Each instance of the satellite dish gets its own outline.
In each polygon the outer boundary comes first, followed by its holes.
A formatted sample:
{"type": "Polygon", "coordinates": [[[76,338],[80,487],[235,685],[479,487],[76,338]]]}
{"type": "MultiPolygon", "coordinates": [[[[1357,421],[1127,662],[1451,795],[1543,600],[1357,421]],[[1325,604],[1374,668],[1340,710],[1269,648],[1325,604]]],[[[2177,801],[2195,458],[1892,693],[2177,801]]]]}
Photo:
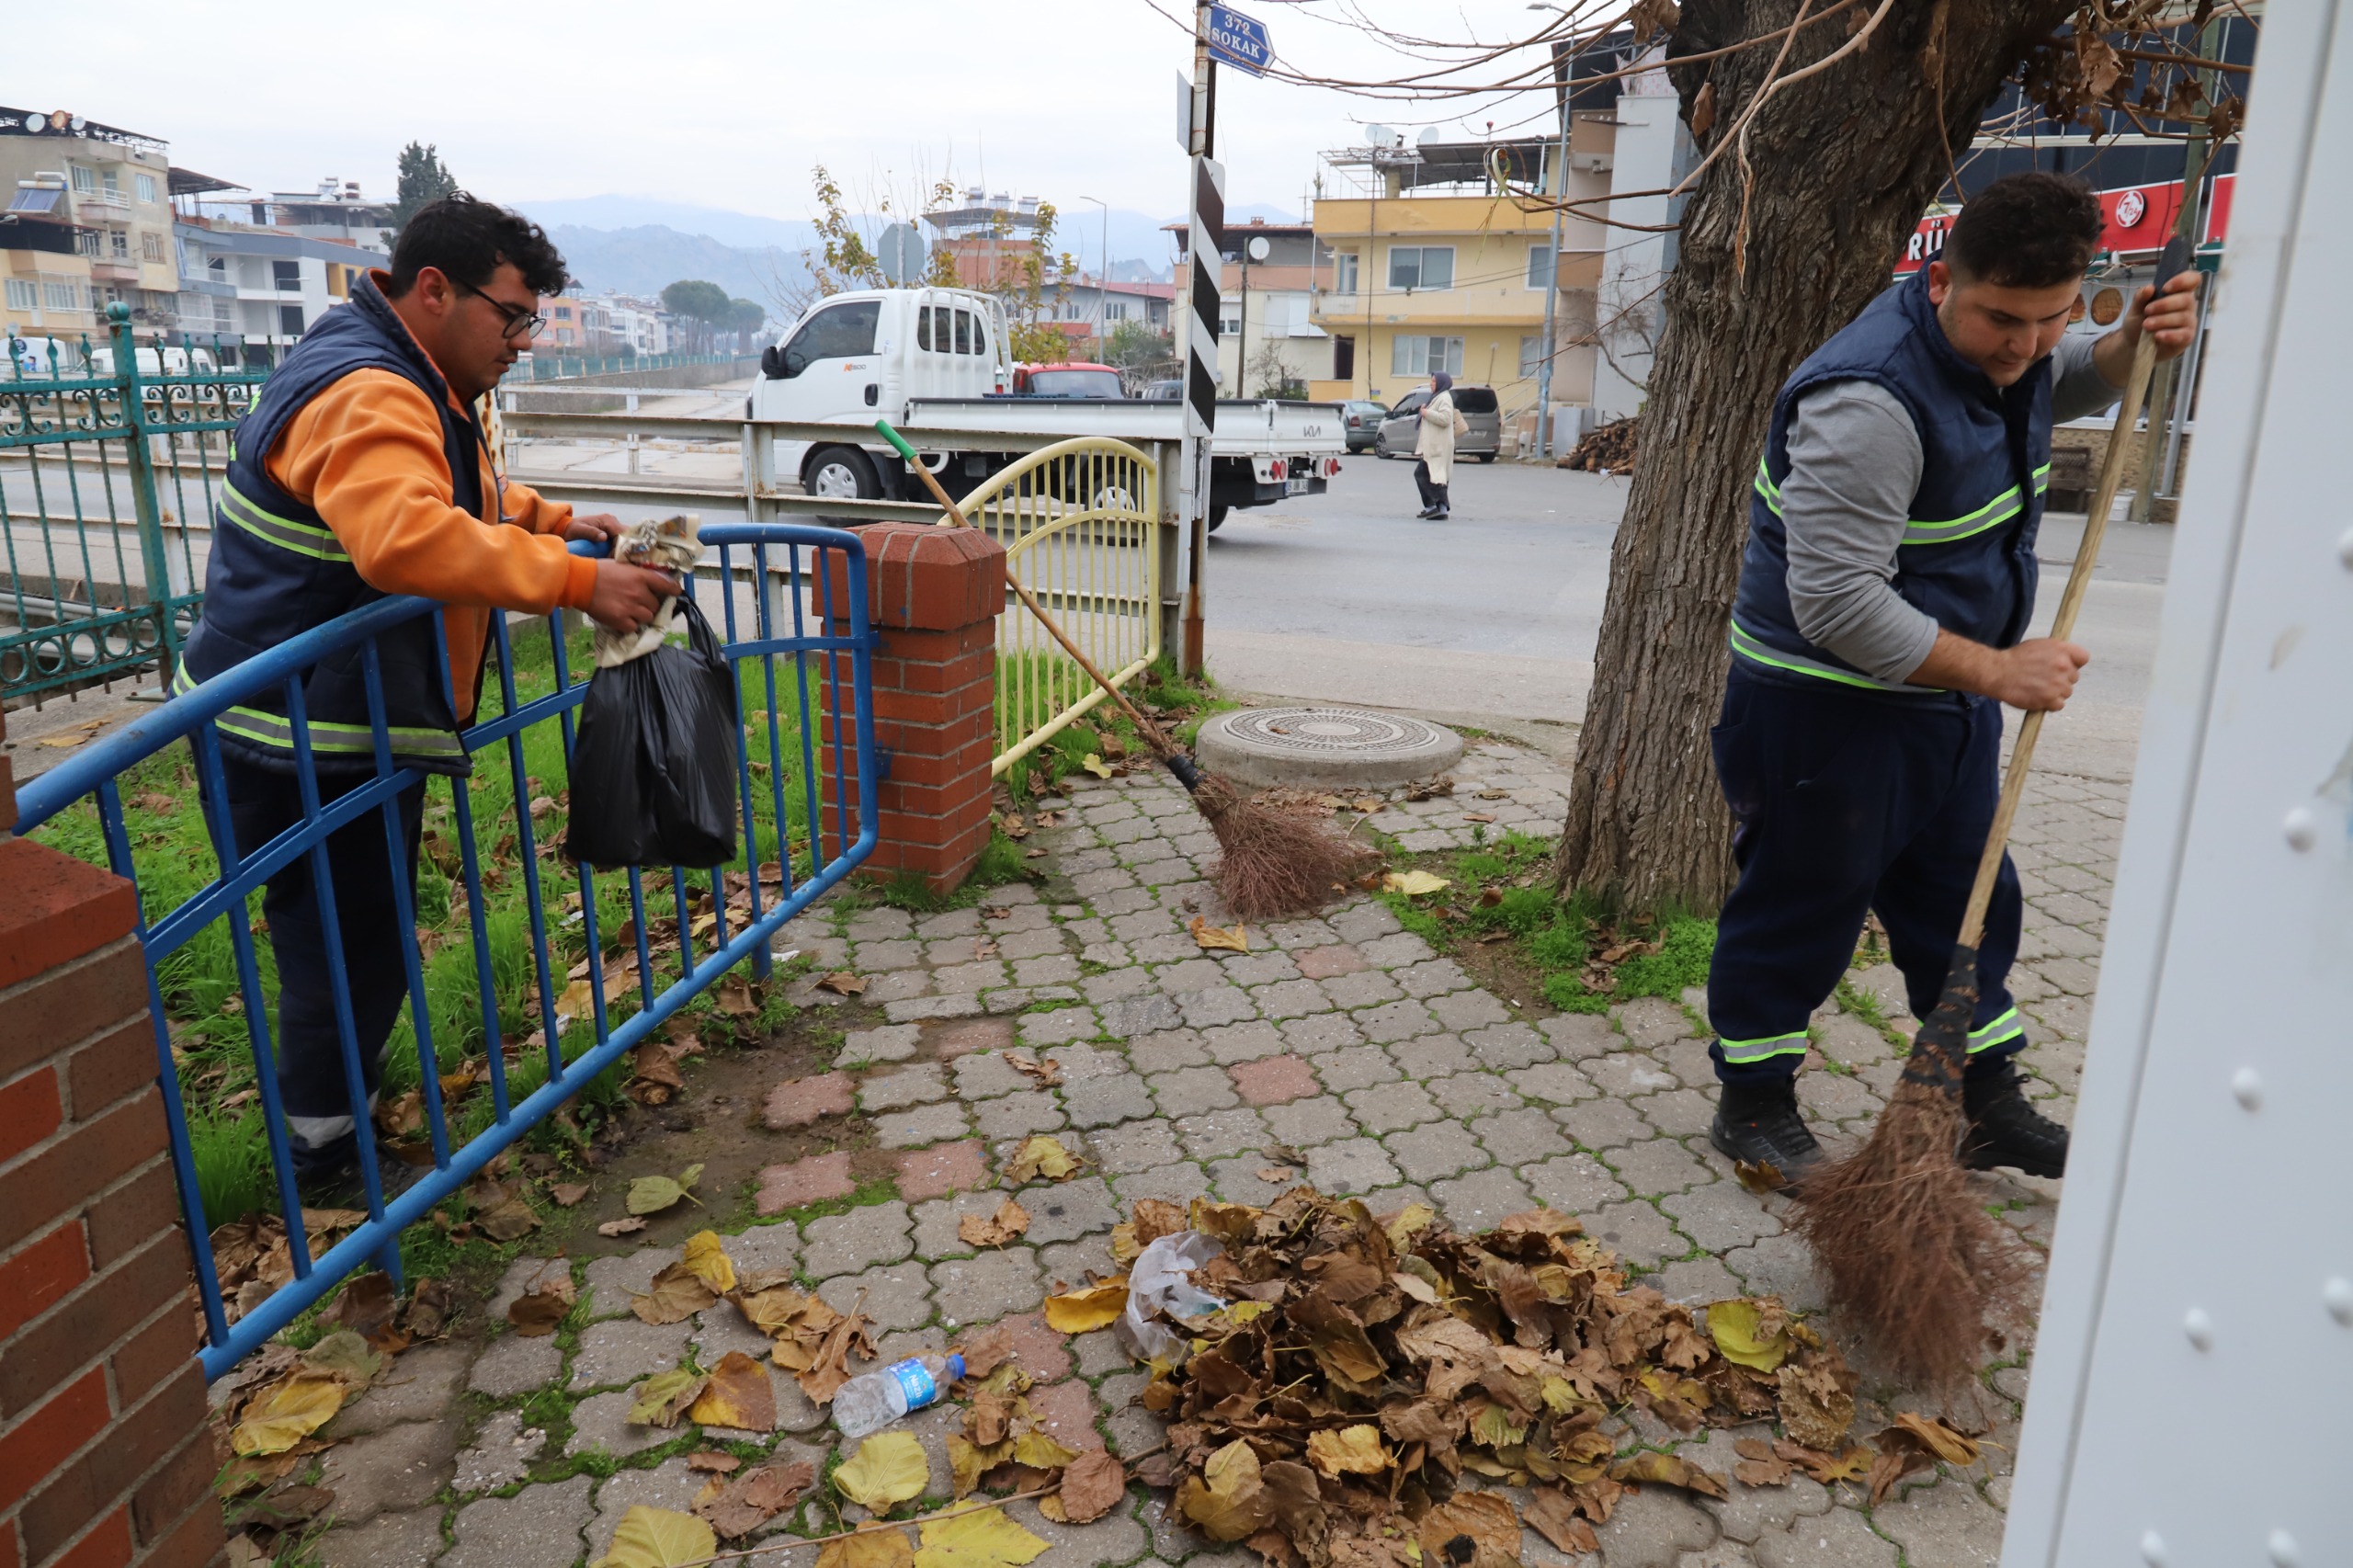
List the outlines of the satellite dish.
{"type": "Polygon", "coordinates": [[[886,279],[893,286],[908,286],[922,278],[927,261],[927,247],[920,232],[912,223],[897,222],[888,226],[877,239],[878,262],[886,279]]]}
{"type": "Polygon", "coordinates": [[[86,123],[85,117],[75,115],[71,118],[70,122],[71,129],[77,133],[85,130],[86,123]]]}
{"type": "Polygon", "coordinates": [[[1417,140],[1417,146],[1427,147],[1439,142],[1442,139],[1442,133],[1439,128],[1433,126],[1425,129],[1417,140]]]}
{"type": "Polygon", "coordinates": [[[1387,146],[1393,139],[1393,134],[1390,127],[1374,124],[1366,126],[1366,132],[1369,142],[1376,147],[1387,146]]]}
{"type": "Polygon", "coordinates": [[[38,133],[46,128],[46,118],[39,113],[29,113],[25,116],[23,123],[26,131],[31,133],[38,133]]]}
{"type": "Polygon", "coordinates": [[[1254,236],[1247,242],[1247,253],[1252,262],[1264,263],[1270,254],[1271,248],[1268,241],[1263,236],[1254,236]]]}

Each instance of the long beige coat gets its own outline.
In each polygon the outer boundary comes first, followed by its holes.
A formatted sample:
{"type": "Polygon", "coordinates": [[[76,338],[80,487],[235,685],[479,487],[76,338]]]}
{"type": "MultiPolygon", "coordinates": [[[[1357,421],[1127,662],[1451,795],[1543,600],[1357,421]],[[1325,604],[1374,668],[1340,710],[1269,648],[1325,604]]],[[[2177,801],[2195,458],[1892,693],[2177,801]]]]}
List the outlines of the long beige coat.
{"type": "Polygon", "coordinates": [[[1415,455],[1427,464],[1432,483],[1449,484],[1458,430],[1465,422],[1459,417],[1449,391],[1432,397],[1420,410],[1415,455]]]}

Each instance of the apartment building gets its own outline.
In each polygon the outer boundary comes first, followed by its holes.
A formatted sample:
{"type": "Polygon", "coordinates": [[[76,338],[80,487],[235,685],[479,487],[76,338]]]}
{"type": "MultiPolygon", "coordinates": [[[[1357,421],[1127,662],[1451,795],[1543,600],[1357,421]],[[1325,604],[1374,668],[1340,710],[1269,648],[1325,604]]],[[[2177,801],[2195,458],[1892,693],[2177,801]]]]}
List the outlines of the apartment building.
{"type": "Polygon", "coordinates": [[[1445,143],[1429,135],[1415,147],[1376,127],[1365,144],[1324,154],[1332,184],[1353,193],[1317,197],[1313,225],[1321,256],[1309,319],[1333,337],[1329,369],[1308,388],[1316,399],[1367,398],[1392,403],[1435,370],[1495,389],[1507,418],[1534,405],[1546,347],[1544,329],[1548,287],[1559,277],[1553,393],[1555,404],[1589,400],[1596,356],[1591,342],[1602,226],[1579,221],[1565,224],[1561,256],[1552,256],[1551,211],[1524,210],[1493,176],[1499,164],[1514,186],[1593,197],[1608,196],[1611,128],[1606,113],[1575,116],[1564,167],[1558,138],[1445,143]]]}
{"type": "MultiPolygon", "coordinates": [[[[172,331],[208,345],[218,339],[225,358],[251,365],[274,364],[326,311],[347,300],[356,278],[386,260],[381,252],[272,227],[236,222],[218,216],[182,216],[173,228],[179,265],[179,290],[172,331]]],[[[175,170],[186,181],[206,177],[175,170]]]]}
{"type": "MultiPolygon", "coordinates": [[[[1328,259],[1312,223],[1271,223],[1256,219],[1227,225],[1222,254],[1219,384],[1223,396],[1254,396],[1297,392],[1334,378],[1335,339],[1314,317],[1313,303],[1319,267],[1328,259]]],[[[1180,257],[1189,256],[1188,224],[1166,225],[1180,257]]],[[[1174,290],[1180,298],[1189,286],[1189,261],[1177,261],[1174,290]]]]}
{"type": "Polygon", "coordinates": [[[96,329],[108,304],[120,301],[131,307],[138,335],[149,337],[169,328],[177,309],[167,144],[162,140],[92,120],[67,110],[38,111],[0,106],[0,190],[6,193],[6,213],[0,213],[0,301],[8,331],[74,335],[96,329]]]}

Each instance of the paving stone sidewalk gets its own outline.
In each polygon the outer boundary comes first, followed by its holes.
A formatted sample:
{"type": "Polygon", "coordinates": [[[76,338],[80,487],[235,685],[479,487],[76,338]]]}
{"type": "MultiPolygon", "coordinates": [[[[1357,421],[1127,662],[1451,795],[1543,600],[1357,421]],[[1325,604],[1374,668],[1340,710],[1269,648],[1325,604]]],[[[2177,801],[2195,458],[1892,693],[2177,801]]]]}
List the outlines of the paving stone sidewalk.
{"type": "MultiPolygon", "coordinates": [[[[1137,1198],[1268,1200],[1267,1144],[1296,1148],[1319,1190],[1362,1195],[1377,1212],[1424,1198],[1466,1231],[1542,1203],[1574,1213],[1669,1298],[1698,1303],[1751,1291],[1818,1306],[1818,1291],[1777,1200],[1746,1194],[1705,1141],[1713,1096],[1700,996],[1641,1000],[1600,1016],[1522,1016],[1361,896],[1310,918],[1250,930],[1250,953],[1203,953],[1185,927],[1195,914],[1230,925],[1202,871],[1216,846],[1179,790],[1154,772],[1074,787],[1060,825],[1040,835],[1063,903],[1021,886],[991,892],[980,907],[921,918],[892,909],[814,910],[785,943],[867,975],[880,1020],[848,1032],[835,1072],[776,1096],[768,1115],[780,1127],[860,1110],[896,1160],[896,1196],[807,1222],[758,1222],[726,1242],[739,1267],[794,1267],[845,1309],[862,1292],[885,1358],[938,1346],[972,1325],[1008,1319],[1061,1440],[1132,1453],[1158,1445],[1158,1421],[1129,1403],[1144,1381],[1103,1332],[1065,1340],[1039,1313],[1049,1290],[1113,1268],[1107,1233],[1137,1198]],[[956,1233],[961,1216],[997,1205],[992,1176],[1016,1141],[1051,1131],[1094,1163],[1081,1178],[1017,1192],[1035,1221],[1021,1244],[976,1255],[956,1233]],[[1063,1082],[1041,1089],[1006,1060],[1010,1048],[1053,1055],[1063,1082]]],[[[320,1543],[329,1568],[382,1564],[558,1568],[600,1556],[629,1506],[685,1506],[701,1483],[682,1457],[704,1438],[628,1425],[629,1386],[657,1369],[765,1346],[726,1304],[671,1328],[640,1324],[627,1303],[676,1253],[653,1248],[573,1266],[596,1321],[569,1346],[504,1333],[503,1306],[545,1264],[520,1259],[490,1305],[494,1338],[416,1350],[338,1419],[327,1469],[340,1522],[320,1543]],[[541,1424],[568,1410],[561,1446],[541,1424]]],[[[1733,1486],[1721,1503],[1654,1486],[1620,1504],[1597,1557],[1568,1558],[1529,1531],[1529,1568],[1945,1568],[1996,1562],[2031,1338],[1989,1367],[1974,1419],[1989,1427],[1984,1468],[1924,1473],[1875,1510],[1852,1488],[1733,1486]]],[[[2029,906],[2016,989],[2035,1040],[2024,1061],[2063,1120],[2075,1093],[2124,801],[2122,786],[2052,777],[2032,787],[2014,840],[2029,906]]],[[[1374,821],[1411,850],[1468,845],[1481,829],[1555,830],[1568,780],[1537,753],[1483,741],[1463,758],[1454,797],[1393,804],[1374,821]]],[[[1025,1502],[1009,1512],[1051,1544],[1036,1568],[1151,1564],[1255,1568],[1255,1557],[1184,1533],[1140,1485],[1125,1509],[1083,1528],[1047,1523],[1025,1502]]],[[[1897,1074],[1897,1051],[1877,1028],[1833,1006],[1824,1011],[1800,1096],[1828,1138],[1862,1133],[1897,1074]]],[[[853,1191],[847,1155],[831,1153],[764,1171],[756,1206],[771,1215],[853,1191]]],[[[826,1417],[778,1373],[779,1432],[724,1436],[821,1462],[833,1445],[826,1417]]],[[[2059,1185],[1990,1176],[1984,1192],[2031,1240],[2048,1242],[2059,1185]]],[[[1738,1430],[1685,1439],[1639,1415],[1620,1428],[1623,1443],[1670,1447],[1728,1476],[1738,1430]]],[[[954,1405],[911,1417],[944,1497],[954,1405]]],[[[1850,977],[1897,1028],[1910,1027],[1895,971],[1884,965],[1850,977]]],[[[1881,1389],[1858,1425],[1863,1437],[1910,1404],[1881,1389]]],[[[767,1556],[779,1568],[813,1568],[813,1548],[767,1556]]],[[[774,1528],[817,1528],[806,1508],[774,1528]]]]}

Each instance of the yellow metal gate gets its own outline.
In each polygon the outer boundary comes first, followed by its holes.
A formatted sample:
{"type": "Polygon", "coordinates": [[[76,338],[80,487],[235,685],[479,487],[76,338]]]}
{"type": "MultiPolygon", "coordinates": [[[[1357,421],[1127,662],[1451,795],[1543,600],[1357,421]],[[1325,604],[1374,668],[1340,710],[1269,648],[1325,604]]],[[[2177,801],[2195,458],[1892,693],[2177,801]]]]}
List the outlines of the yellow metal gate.
{"type": "MultiPolygon", "coordinates": [[[[1030,453],[963,499],[965,517],[1005,546],[1009,568],[1029,586],[1066,633],[1116,685],[1126,686],[1161,653],[1156,465],[1144,452],[1122,441],[1081,437],[1030,453]]],[[[1098,704],[1105,696],[1009,590],[997,620],[996,751],[991,771],[998,775],[1098,704]]]]}

